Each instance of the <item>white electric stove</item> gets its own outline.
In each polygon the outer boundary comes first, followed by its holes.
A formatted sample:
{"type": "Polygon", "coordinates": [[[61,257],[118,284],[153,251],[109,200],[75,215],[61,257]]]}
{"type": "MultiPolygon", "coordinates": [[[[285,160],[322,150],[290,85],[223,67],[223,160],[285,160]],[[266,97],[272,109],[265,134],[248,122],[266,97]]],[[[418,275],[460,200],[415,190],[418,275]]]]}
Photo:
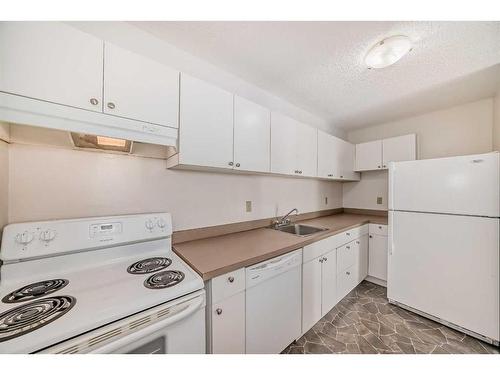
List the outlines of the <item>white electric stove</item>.
{"type": "Polygon", "coordinates": [[[205,297],[203,280],[171,250],[172,227],[170,214],[161,213],[12,224],[4,228],[0,254],[0,353],[205,353],[205,297]]]}

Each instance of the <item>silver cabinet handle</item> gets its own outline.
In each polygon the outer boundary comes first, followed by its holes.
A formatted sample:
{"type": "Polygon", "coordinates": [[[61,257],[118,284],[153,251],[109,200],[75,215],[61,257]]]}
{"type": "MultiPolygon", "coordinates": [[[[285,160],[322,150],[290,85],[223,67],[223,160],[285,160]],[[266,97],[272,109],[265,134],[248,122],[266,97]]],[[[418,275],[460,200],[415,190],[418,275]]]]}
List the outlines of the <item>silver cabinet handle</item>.
{"type": "Polygon", "coordinates": [[[341,174],[340,178],[344,178],[341,174]]]}
{"type": "Polygon", "coordinates": [[[378,168],[381,168],[380,164],[379,166],[378,164],[378,168]]]}
{"type": "Polygon", "coordinates": [[[235,282],[234,281],[234,277],[233,276],[229,276],[231,277],[228,277],[228,281],[231,283],[235,282]]]}
{"type": "Polygon", "coordinates": [[[371,235],[369,235],[369,238],[373,238],[373,236],[371,235]]]}
{"type": "Polygon", "coordinates": [[[236,167],[240,167],[240,163],[236,163],[235,167],[236,165],[236,167]]]}
{"type": "Polygon", "coordinates": [[[347,273],[345,274],[350,275],[350,272],[348,271],[345,272],[347,273]]]}
{"type": "Polygon", "coordinates": [[[216,311],[217,315],[221,315],[222,313],[222,309],[221,308],[217,308],[216,311]]]}
{"type": "Polygon", "coordinates": [[[324,259],[323,261],[323,258],[320,258],[319,261],[321,263],[323,263],[324,259]]]}
{"type": "Polygon", "coordinates": [[[350,246],[346,246],[346,249],[350,249],[350,246]]]}
{"type": "Polygon", "coordinates": [[[356,244],[360,244],[360,242],[358,241],[356,241],[356,244]]]}
{"type": "Polygon", "coordinates": [[[326,257],[323,258],[325,262],[329,259],[326,257]]]}
{"type": "Polygon", "coordinates": [[[112,102],[108,102],[107,105],[108,108],[111,109],[115,109],[115,104],[112,102]]]}
{"type": "Polygon", "coordinates": [[[387,168],[387,166],[385,165],[383,165],[383,168],[387,168]]]}
{"type": "Polygon", "coordinates": [[[347,234],[345,235],[350,236],[350,233],[348,232],[345,233],[347,234]]]}
{"type": "Polygon", "coordinates": [[[333,177],[333,174],[328,174],[328,177],[333,177]]]}
{"type": "Polygon", "coordinates": [[[300,169],[299,174],[302,174],[302,170],[301,171],[300,169]]]}
{"type": "Polygon", "coordinates": [[[229,166],[233,166],[233,162],[231,161],[229,162],[228,163],[229,166]]]}
{"type": "Polygon", "coordinates": [[[92,98],[89,100],[92,105],[98,105],[99,103],[99,102],[96,98],[92,98]]]}
{"type": "Polygon", "coordinates": [[[380,226],[377,227],[380,229],[382,229],[382,227],[380,226]]]}

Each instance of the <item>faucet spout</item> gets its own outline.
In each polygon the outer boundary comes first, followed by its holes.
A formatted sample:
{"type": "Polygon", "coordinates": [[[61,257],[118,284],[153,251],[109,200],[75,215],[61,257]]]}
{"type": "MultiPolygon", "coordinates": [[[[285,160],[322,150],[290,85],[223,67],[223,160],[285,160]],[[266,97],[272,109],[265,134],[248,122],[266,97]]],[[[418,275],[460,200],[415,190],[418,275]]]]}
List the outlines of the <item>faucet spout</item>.
{"type": "Polygon", "coordinates": [[[294,212],[296,212],[297,215],[299,212],[297,208],[294,208],[291,210],[286,214],[275,222],[275,227],[278,227],[290,224],[291,220],[290,221],[289,216],[294,212]]]}

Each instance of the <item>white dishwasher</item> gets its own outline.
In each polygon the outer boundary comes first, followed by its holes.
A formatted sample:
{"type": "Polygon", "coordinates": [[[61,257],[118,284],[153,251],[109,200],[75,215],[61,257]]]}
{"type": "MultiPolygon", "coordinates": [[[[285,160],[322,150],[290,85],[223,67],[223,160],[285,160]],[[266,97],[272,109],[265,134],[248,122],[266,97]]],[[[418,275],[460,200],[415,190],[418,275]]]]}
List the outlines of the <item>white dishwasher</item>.
{"type": "Polygon", "coordinates": [[[301,335],[301,280],[302,248],[291,253],[271,259],[253,266],[246,268],[246,353],[268,353],[272,354],[279,353],[301,335]]]}

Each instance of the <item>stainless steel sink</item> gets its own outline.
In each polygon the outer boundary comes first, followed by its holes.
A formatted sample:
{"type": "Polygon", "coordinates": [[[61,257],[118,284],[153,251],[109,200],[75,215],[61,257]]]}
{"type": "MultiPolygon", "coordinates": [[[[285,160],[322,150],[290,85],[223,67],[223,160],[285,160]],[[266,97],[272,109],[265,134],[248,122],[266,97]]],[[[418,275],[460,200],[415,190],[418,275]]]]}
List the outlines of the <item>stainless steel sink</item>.
{"type": "Polygon", "coordinates": [[[276,230],[296,235],[297,236],[308,236],[316,233],[319,232],[327,230],[328,229],[315,227],[299,224],[291,224],[287,225],[275,227],[272,227],[276,230]]]}

